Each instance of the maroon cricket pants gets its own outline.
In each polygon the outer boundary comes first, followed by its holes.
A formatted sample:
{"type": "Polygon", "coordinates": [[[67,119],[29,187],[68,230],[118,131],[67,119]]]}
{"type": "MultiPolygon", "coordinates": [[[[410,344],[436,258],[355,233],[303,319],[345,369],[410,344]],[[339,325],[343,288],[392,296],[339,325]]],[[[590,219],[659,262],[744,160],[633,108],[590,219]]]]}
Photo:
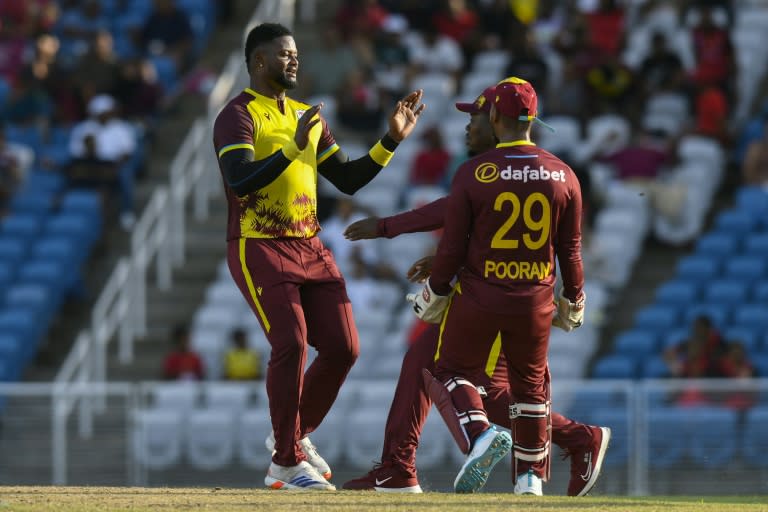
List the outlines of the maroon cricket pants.
{"type": "Polygon", "coordinates": [[[281,466],[293,466],[305,459],[297,443],[302,438],[317,428],[334,402],[340,388],[359,353],[358,335],[344,281],[331,254],[317,237],[306,239],[244,239],[228,241],[227,260],[232,276],[260,322],[271,347],[266,378],[266,386],[272,423],[276,440],[273,461],[281,466]],[[305,373],[308,345],[317,349],[317,356],[305,373]]]}

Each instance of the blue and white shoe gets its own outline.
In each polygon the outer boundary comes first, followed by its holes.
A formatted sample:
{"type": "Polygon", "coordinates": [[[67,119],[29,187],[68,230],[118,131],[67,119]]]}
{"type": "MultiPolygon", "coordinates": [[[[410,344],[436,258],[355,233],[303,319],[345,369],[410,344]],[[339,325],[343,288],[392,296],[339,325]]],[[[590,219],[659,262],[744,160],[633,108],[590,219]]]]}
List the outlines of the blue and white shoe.
{"type": "Polygon", "coordinates": [[[482,489],[486,483],[494,466],[499,462],[511,451],[513,444],[511,437],[507,432],[497,430],[492,426],[475,440],[474,446],[468,455],[455,480],[453,489],[458,493],[474,493],[482,489]]]}
{"type": "Polygon", "coordinates": [[[271,489],[280,490],[310,490],[335,491],[336,487],[328,482],[312,465],[305,461],[301,461],[297,466],[286,467],[271,463],[265,481],[265,485],[271,489]]]}
{"type": "Polygon", "coordinates": [[[517,495],[530,495],[541,496],[543,495],[542,488],[542,479],[531,470],[530,470],[525,473],[521,474],[517,477],[516,483],[514,489],[514,493],[517,495]]]}
{"type": "MultiPolygon", "coordinates": [[[[320,455],[308,436],[299,441],[299,445],[307,460],[326,480],[330,480],[332,476],[332,472],[327,462],[320,455]]],[[[274,432],[270,432],[269,436],[265,439],[265,446],[272,456],[275,454],[275,441],[274,432]]]]}

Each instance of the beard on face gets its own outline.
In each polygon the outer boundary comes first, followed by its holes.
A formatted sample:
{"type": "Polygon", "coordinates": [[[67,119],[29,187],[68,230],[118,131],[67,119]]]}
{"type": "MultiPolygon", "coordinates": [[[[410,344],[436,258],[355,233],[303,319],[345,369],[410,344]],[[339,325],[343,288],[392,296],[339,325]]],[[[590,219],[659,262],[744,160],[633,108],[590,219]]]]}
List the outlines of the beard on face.
{"type": "Polygon", "coordinates": [[[275,78],[275,82],[279,84],[282,87],[286,89],[293,89],[297,87],[297,80],[288,78],[285,73],[281,73],[280,75],[275,78]]]}

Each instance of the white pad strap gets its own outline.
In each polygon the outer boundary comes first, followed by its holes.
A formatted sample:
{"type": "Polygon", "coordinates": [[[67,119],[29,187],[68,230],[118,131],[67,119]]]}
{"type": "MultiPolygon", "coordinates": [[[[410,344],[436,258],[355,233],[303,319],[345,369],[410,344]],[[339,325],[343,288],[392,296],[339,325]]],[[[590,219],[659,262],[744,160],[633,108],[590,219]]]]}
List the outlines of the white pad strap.
{"type": "Polygon", "coordinates": [[[538,404],[522,403],[517,403],[509,405],[509,414],[511,419],[523,417],[534,418],[545,418],[549,416],[549,403],[538,404]]]}
{"type": "Polygon", "coordinates": [[[549,443],[548,441],[544,447],[532,449],[524,448],[517,444],[514,445],[514,457],[523,460],[533,462],[545,459],[549,454],[549,443]]]}

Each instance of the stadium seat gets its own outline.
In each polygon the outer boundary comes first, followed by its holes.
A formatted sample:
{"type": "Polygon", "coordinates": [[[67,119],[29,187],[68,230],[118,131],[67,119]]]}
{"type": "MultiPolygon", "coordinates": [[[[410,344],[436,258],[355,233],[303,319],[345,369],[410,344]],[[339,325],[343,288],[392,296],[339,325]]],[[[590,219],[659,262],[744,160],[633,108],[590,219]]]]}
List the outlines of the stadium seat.
{"type": "Polygon", "coordinates": [[[768,280],[763,280],[753,281],[751,292],[752,300],[756,302],[768,302],[768,280]]]}
{"type": "Polygon", "coordinates": [[[87,254],[93,244],[100,237],[100,226],[102,222],[100,218],[96,219],[84,214],[74,213],[60,213],[49,217],[44,228],[44,232],[45,236],[68,237],[73,241],[87,254]]]}
{"type": "Polygon", "coordinates": [[[750,355],[750,360],[754,368],[755,372],[755,376],[761,378],[768,378],[768,351],[762,352],[750,355]]]}
{"type": "Polygon", "coordinates": [[[0,360],[7,364],[5,372],[5,380],[12,381],[17,381],[25,365],[24,358],[24,339],[15,335],[0,333],[0,360]]]}
{"type": "Polygon", "coordinates": [[[181,415],[177,411],[152,409],[136,410],[135,423],[135,428],[133,432],[134,452],[138,460],[150,469],[157,470],[166,469],[175,465],[180,461],[184,437],[184,432],[181,415]]]}
{"type": "Polygon", "coordinates": [[[675,407],[650,408],[648,418],[649,464],[655,468],[667,468],[678,464],[682,461],[687,445],[687,431],[684,427],[687,423],[687,410],[675,407]]]}
{"type": "Polygon", "coordinates": [[[728,233],[739,236],[743,236],[752,231],[757,227],[758,222],[757,218],[750,212],[739,210],[727,210],[720,213],[715,220],[715,231],[721,233],[728,233]]]}
{"type": "Polygon", "coordinates": [[[0,310],[0,333],[15,336],[25,340],[23,347],[24,362],[28,362],[36,352],[41,332],[37,317],[35,313],[26,308],[18,307],[13,308],[5,307],[0,310]]]}
{"type": "Polygon", "coordinates": [[[16,276],[16,265],[4,260],[0,259],[0,289],[6,289],[14,280],[16,276]]]}
{"type": "Polygon", "coordinates": [[[764,406],[753,408],[746,412],[746,418],[742,434],[740,437],[741,445],[741,456],[746,463],[755,468],[768,469],[768,459],[765,455],[768,450],[768,436],[766,436],[766,425],[768,425],[768,407],[764,406]]]}
{"type": "Polygon", "coordinates": [[[206,290],[205,295],[205,302],[209,304],[220,306],[228,306],[237,309],[250,311],[250,306],[233,280],[227,275],[228,279],[214,281],[206,290]]]}
{"type": "Polygon", "coordinates": [[[158,384],[151,388],[152,403],[153,407],[162,410],[172,410],[180,413],[185,414],[192,410],[197,405],[199,392],[199,385],[195,382],[181,381],[179,382],[174,382],[158,384]]]}
{"type": "Polygon", "coordinates": [[[361,407],[350,412],[347,419],[345,436],[346,440],[346,459],[351,466],[359,470],[368,470],[371,466],[371,461],[379,460],[382,452],[382,425],[386,417],[388,406],[373,406],[369,405],[361,407]]]}
{"type": "Polygon", "coordinates": [[[0,261],[8,265],[14,271],[24,258],[27,252],[27,240],[17,237],[12,237],[0,235],[0,261]]]}
{"type": "Polygon", "coordinates": [[[38,217],[46,215],[53,209],[54,203],[54,197],[52,194],[25,192],[16,192],[11,200],[11,210],[14,214],[38,217]]]}
{"type": "MultiPolygon", "coordinates": [[[[336,402],[318,428],[310,436],[313,443],[326,461],[332,468],[342,460],[346,444],[346,437],[338,434],[343,431],[346,420],[346,417],[349,411],[336,402]]],[[[382,433],[383,429],[379,431],[382,433]]]]}
{"type": "Polygon", "coordinates": [[[191,412],[185,419],[187,456],[190,465],[195,468],[209,471],[226,467],[232,459],[234,452],[235,428],[234,413],[221,410],[198,409],[191,412]]]}
{"type": "Polygon", "coordinates": [[[709,256],[693,255],[682,258],[677,265],[676,272],[678,277],[692,280],[695,282],[702,283],[715,277],[719,270],[719,266],[718,259],[709,256]]]}
{"type": "Polygon", "coordinates": [[[758,233],[753,233],[747,236],[743,242],[744,254],[746,256],[759,256],[768,254],[768,233],[760,232],[758,233]]]}
{"type": "Polygon", "coordinates": [[[734,459],[738,450],[737,441],[740,434],[737,428],[737,412],[730,409],[711,407],[684,408],[687,427],[686,430],[689,442],[688,451],[693,461],[700,466],[711,469],[722,468],[734,459]],[[706,424],[706,428],[700,427],[706,424]]]}
{"type": "Polygon", "coordinates": [[[253,389],[253,385],[249,383],[229,382],[212,382],[206,384],[203,388],[203,402],[206,409],[228,411],[234,414],[238,414],[247,408],[253,389]]]}
{"type": "Polygon", "coordinates": [[[696,318],[703,315],[709,317],[715,327],[720,329],[724,328],[728,321],[730,315],[731,305],[724,303],[700,303],[688,306],[683,313],[684,320],[686,325],[690,325],[696,318]]]}
{"type": "Polygon", "coordinates": [[[664,350],[670,347],[678,345],[685,342],[688,338],[690,334],[690,328],[677,328],[671,329],[661,335],[661,349],[664,350]]]}
{"type": "Polygon", "coordinates": [[[217,329],[228,337],[229,332],[240,323],[241,312],[225,305],[213,304],[207,304],[196,311],[193,321],[193,330],[200,329],[217,329]]]}
{"type": "Polygon", "coordinates": [[[655,292],[655,297],[656,303],[661,305],[666,304],[678,307],[681,307],[697,300],[697,294],[699,290],[699,284],[689,280],[674,280],[660,285],[655,292]]]}
{"type": "Polygon", "coordinates": [[[71,189],[62,196],[60,204],[60,213],[79,213],[100,218],[102,217],[102,210],[101,197],[99,193],[95,191],[84,189],[71,189]]]}
{"type": "Polygon", "coordinates": [[[626,408],[616,407],[601,407],[598,403],[590,416],[590,424],[604,426],[611,428],[611,445],[605,454],[604,465],[604,469],[619,469],[626,466],[629,458],[630,448],[629,423],[629,416],[626,408]]]}
{"type": "Polygon", "coordinates": [[[634,358],[622,355],[608,355],[598,360],[593,369],[592,373],[592,377],[596,379],[634,379],[636,376],[636,363],[634,358]]]}
{"type": "Polygon", "coordinates": [[[42,219],[40,215],[36,214],[28,214],[14,213],[0,220],[0,234],[11,237],[18,237],[24,239],[31,240],[37,237],[40,233],[42,229],[42,219]]]}
{"type": "Polygon", "coordinates": [[[727,233],[710,233],[699,238],[696,243],[696,254],[706,256],[724,257],[733,254],[737,251],[739,243],[737,238],[727,233]]]}
{"type": "Polygon", "coordinates": [[[768,214],[768,193],[762,187],[742,186],[736,191],[736,203],[737,209],[742,210],[760,216],[768,214]]]}
{"type": "Polygon", "coordinates": [[[647,379],[657,379],[670,377],[670,372],[667,364],[659,355],[645,359],[641,364],[641,377],[647,379]]]}
{"type": "Polygon", "coordinates": [[[737,342],[742,344],[745,350],[751,353],[759,350],[761,342],[759,335],[762,331],[746,327],[740,327],[727,327],[722,333],[724,340],[728,342],[737,342]]]}
{"type": "Polygon", "coordinates": [[[666,305],[658,305],[656,306],[646,306],[635,313],[634,320],[634,327],[646,330],[654,330],[658,332],[663,331],[678,325],[679,315],[677,308],[666,305]]]}
{"type": "Polygon", "coordinates": [[[658,337],[656,331],[646,330],[634,329],[629,331],[625,331],[618,335],[614,342],[614,352],[619,355],[624,355],[636,358],[642,358],[657,351],[658,347],[658,337]]]}
{"type": "Polygon", "coordinates": [[[762,303],[749,303],[740,305],[734,308],[733,323],[734,326],[749,327],[755,329],[768,329],[768,304],[762,303]]]}
{"type": "Polygon", "coordinates": [[[747,281],[751,281],[760,279],[765,276],[767,263],[764,255],[758,256],[741,256],[728,259],[725,263],[725,273],[727,278],[732,279],[741,279],[747,281]]]}
{"type": "Polygon", "coordinates": [[[713,303],[720,302],[731,304],[737,304],[745,301],[748,293],[748,283],[741,281],[735,281],[732,279],[720,279],[708,283],[705,288],[703,296],[704,301],[713,303]]]}
{"type": "Polygon", "coordinates": [[[252,469],[263,470],[267,469],[271,461],[271,458],[265,449],[265,440],[272,431],[272,426],[268,408],[264,407],[245,410],[240,416],[240,421],[236,430],[237,434],[237,452],[240,462],[245,466],[252,469]]]}

